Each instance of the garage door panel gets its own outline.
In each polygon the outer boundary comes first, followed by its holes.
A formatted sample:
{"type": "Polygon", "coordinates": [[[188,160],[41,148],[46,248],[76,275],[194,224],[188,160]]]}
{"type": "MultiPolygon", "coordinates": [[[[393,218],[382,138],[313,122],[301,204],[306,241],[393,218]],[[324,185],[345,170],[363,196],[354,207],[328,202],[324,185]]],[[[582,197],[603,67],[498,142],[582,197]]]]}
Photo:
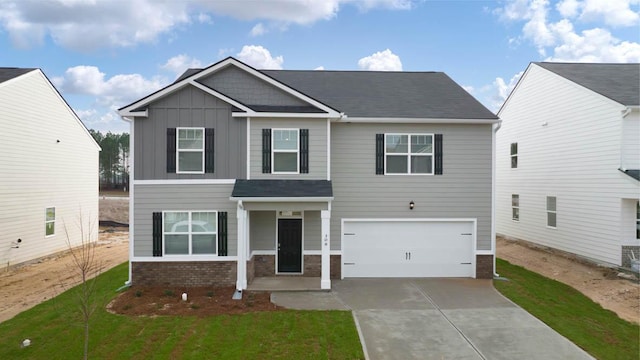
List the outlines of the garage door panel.
{"type": "Polygon", "coordinates": [[[344,277],[473,277],[473,239],[474,223],[469,221],[432,222],[418,221],[348,221],[343,225],[343,269],[344,277]]]}

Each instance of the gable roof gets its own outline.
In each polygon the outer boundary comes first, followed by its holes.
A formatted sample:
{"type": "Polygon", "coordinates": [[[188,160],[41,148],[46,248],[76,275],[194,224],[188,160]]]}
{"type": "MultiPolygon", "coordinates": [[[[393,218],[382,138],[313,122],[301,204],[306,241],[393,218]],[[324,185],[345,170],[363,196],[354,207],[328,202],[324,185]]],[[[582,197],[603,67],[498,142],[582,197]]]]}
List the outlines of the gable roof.
{"type": "MultiPolygon", "coordinates": [[[[262,74],[344,114],[350,118],[377,118],[396,119],[400,118],[439,119],[481,119],[498,120],[497,116],[489,110],[443,72],[394,72],[372,71],[347,71],[257,70],[262,74]]],[[[171,85],[176,85],[190,78],[197,78],[204,69],[191,68],[186,71],[171,85]]]]}
{"type": "Polygon", "coordinates": [[[565,63],[543,62],[535,62],[533,63],[541,67],[615,101],[623,105],[630,106],[636,106],[640,105],[640,63],[565,63]]]}
{"type": "Polygon", "coordinates": [[[37,69],[33,68],[25,68],[5,67],[0,67],[0,83],[1,83],[19,76],[37,69]]]}

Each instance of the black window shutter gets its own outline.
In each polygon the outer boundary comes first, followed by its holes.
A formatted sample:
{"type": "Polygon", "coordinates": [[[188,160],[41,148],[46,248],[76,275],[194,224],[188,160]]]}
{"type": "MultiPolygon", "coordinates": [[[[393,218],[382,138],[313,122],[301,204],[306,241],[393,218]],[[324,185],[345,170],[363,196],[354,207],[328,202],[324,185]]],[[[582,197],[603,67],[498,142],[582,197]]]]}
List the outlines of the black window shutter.
{"type": "Polygon", "coordinates": [[[176,128],[167,128],[167,145],[166,143],[167,151],[166,168],[167,173],[176,173],[176,128]]]}
{"type": "Polygon", "coordinates": [[[214,173],[214,150],[215,146],[214,139],[214,128],[206,128],[205,131],[205,173],[214,173]]]}
{"type": "Polygon", "coordinates": [[[228,230],[227,227],[227,212],[218,212],[218,256],[227,256],[227,242],[228,244],[227,237],[228,230]]]}
{"type": "Polygon", "coordinates": [[[435,164],[434,175],[443,175],[443,134],[435,134],[434,139],[434,148],[435,164]]]}
{"type": "Polygon", "coordinates": [[[152,233],[152,255],[155,257],[162,257],[162,213],[160,212],[153,212],[152,233]]]}
{"type": "Polygon", "coordinates": [[[300,173],[308,173],[309,171],[309,129],[300,129],[300,173]]]}
{"type": "Polygon", "coordinates": [[[262,173],[271,173],[271,129],[262,129],[262,147],[263,151],[262,166],[262,173]]]}
{"type": "Polygon", "coordinates": [[[375,155],[376,163],[376,174],[379,175],[383,175],[384,173],[384,134],[376,134],[376,157],[375,155]]]}

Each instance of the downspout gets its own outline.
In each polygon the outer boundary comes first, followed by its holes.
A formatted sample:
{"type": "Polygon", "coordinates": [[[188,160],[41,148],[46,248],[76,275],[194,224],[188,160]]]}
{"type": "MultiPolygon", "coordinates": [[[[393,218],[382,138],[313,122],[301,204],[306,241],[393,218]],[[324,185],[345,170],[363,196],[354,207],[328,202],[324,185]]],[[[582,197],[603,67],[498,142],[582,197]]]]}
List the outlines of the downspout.
{"type": "Polygon", "coordinates": [[[134,242],[133,240],[134,224],[133,220],[134,216],[134,184],[132,175],[134,170],[134,124],[133,119],[121,116],[121,119],[129,123],[129,133],[130,137],[129,142],[129,178],[128,182],[129,192],[129,256],[128,279],[123,286],[128,287],[132,285],[132,259],[134,255],[134,242]]]}
{"type": "Polygon", "coordinates": [[[495,220],[496,213],[495,209],[496,205],[496,135],[497,131],[501,128],[501,119],[500,121],[492,125],[492,186],[491,193],[492,191],[491,200],[491,239],[492,243],[491,245],[493,253],[493,277],[499,277],[496,271],[496,259],[497,255],[496,246],[496,218],[495,220]]]}

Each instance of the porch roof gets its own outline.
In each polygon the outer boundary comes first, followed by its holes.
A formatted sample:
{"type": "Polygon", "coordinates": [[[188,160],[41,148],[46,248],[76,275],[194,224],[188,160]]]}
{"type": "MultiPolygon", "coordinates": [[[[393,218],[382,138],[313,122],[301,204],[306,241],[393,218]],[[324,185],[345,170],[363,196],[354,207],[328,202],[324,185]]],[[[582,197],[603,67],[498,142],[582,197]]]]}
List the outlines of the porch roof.
{"type": "Polygon", "coordinates": [[[231,197],[239,199],[246,198],[323,198],[329,199],[333,197],[331,181],[325,180],[251,180],[237,179],[231,197]]]}

